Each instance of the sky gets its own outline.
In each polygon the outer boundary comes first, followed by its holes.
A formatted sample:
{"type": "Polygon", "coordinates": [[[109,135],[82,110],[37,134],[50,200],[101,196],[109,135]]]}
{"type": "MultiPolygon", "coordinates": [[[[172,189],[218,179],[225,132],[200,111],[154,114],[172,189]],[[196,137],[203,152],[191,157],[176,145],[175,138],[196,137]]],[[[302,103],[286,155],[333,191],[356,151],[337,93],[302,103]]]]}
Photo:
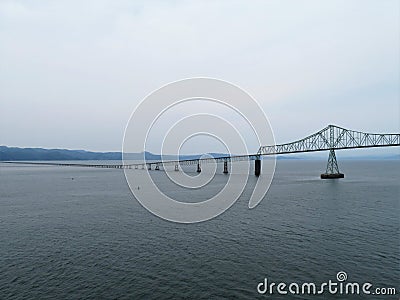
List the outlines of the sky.
{"type": "MultiPolygon", "coordinates": [[[[97,151],[120,151],[125,127],[132,112],[145,96],[169,82],[192,77],[210,77],[226,80],[244,89],[256,99],[266,114],[274,132],[276,143],[290,142],[315,132],[330,124],[361,131],[376,133],[400,133],[400,2],[388,0],[272,1],[83,1],[62,0],[58,1],[0,0],[0,145],[23,147],[82,149],[97,151]]],[[[216,146],[203,140],[200,147],[194,142],[185,146],[187,152],[211,152],[216,146]]]]}

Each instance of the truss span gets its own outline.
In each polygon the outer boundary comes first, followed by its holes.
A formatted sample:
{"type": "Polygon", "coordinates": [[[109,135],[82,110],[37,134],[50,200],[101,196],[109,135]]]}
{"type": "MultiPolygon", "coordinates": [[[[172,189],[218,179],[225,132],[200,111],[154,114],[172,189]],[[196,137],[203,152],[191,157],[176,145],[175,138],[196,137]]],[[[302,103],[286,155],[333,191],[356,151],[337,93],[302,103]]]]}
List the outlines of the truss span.
{"type": "Polygon", "coordinates": [[[347,129],[333,125],[329,125],[316,133],[315,133],[300,140],[289,143],[269,146],[261,146],[256,155],[268,155],[283,154],[303,152],[324,151],[333,149],[338,150],[343,149],[366,148],[375,147],[400,146],[400,134],[384,134],[366,133],[347,129]]]}

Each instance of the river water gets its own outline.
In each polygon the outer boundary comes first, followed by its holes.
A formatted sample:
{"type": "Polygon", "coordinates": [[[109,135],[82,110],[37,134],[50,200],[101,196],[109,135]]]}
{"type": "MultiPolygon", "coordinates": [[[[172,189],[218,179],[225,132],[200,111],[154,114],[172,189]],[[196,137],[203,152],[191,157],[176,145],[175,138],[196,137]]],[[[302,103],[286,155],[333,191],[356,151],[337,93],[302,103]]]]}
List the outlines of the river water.
{"type": "MultiPolygon", "coordinates": [[[[300,160],[278,160],[274,179],[266,198],[253,210],[246,205],[257,177],[251,176],[242,197],[226,212],[212,220],[196,224],[177,224],[160,219],[143,208],[130,192],[122,170],[47,166],[0,164],[0,299],[76,299],[81,298],[104,299],[116,298],[139,299],[289,299],[398,299],[398,296],[357,296],[324,294],[316,295],[260,295],[256,286],[266,278],[271,282],[313,282],[318,283],[335,280],[338,272],[347,272],[348,282],[370,282],[375,287],[393,287],[400,292],[400,222],[400,198],[399,179],[400,161],[340,161],[341,170],[347,177],[339,180],[320,180],[319,175],[325,168],[326,161],[300,160]]],[[[222,184],[227,175],[217,174],[210,186],[222,184]]],[[[168,180],[162,171],[151,171],[162,175],[155,175],[159,181],[168,180]]],[[[170,187],[168,193],[179,196],[181,190],[170,187]]],[[[207,193],[209,189],[199,189],[199,193],[207,193]]]]}

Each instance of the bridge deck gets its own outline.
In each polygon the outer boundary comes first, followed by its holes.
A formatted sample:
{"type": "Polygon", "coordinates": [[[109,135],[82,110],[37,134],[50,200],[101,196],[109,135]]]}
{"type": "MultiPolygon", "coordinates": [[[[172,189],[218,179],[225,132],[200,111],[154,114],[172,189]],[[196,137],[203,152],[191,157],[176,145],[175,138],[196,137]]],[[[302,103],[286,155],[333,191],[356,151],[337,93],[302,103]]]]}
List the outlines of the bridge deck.
{"type": "Polygon", "coordinates": [[[137,168],[146,166],[151,167],[152,166],[191,165],[200,163],[221,162],[229,162],[250,160],[254,160],[263,156],[310,152],[349,149],[370,148],[379,147],[400,146],[400,134],[380,134],[366,133],[347,129],[333,125],[329,125],[323,129],[300,140],[285,144],[266,146],[261,146],[256,154],[233,155],[211,158],[185,159],[180,160],[158,161],[146,161],[129,164],[90,164],[74,163],[40,162],[33,162],[9,161],[4,163],[13,163],[38,165],[61,166],[89,167],[102,168],[109,168],[126,169],[137,168]]]}

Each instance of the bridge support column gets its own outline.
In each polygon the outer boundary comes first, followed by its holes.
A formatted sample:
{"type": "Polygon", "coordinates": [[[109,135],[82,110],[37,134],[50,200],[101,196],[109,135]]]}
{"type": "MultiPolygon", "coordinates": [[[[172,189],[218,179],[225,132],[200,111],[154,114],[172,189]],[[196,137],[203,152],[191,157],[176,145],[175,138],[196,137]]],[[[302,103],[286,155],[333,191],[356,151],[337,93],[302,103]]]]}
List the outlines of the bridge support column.
{"type": "Polygon", "coordinates": [[[175,171],[179,171],[179,167],[177,163],[175,166],[175,171]]]}
{"type": "Polygon", "coordinates": [[[258,176],[256,177],[260,176],[261,172],[261,161],[259,157],[255,159],[255,176],[258,176]]]}
{"type": "Polygon", "coordinates": [[[321,179],[333,179],[344,178],[344,174],[339,172],[339,170],[335,153],[334,148],[330,149],[327,166],[326,171],[325,173],[321,174],[321,179]]]}
{"type": "Polygon", "coordinates": [[[228,162],[226,159],[224,162],[224,167],[223,172],[224,174],[228,174],[228,162]]]}
{"type": "Polygon", "coordinates": [[[199,161],[198,160],[197,167],[197,172],[200,173],[201,171],[201,166],[199,161]]]}
{"type": "Polygon", "coordinates": [[[148,164],[148,170],[151,170],[151,164],[148,164]]]}
{"type": "Polygon", "coordinates": [[[158,163],[155,168],[155,170],[160,170],[158,163]]]}

